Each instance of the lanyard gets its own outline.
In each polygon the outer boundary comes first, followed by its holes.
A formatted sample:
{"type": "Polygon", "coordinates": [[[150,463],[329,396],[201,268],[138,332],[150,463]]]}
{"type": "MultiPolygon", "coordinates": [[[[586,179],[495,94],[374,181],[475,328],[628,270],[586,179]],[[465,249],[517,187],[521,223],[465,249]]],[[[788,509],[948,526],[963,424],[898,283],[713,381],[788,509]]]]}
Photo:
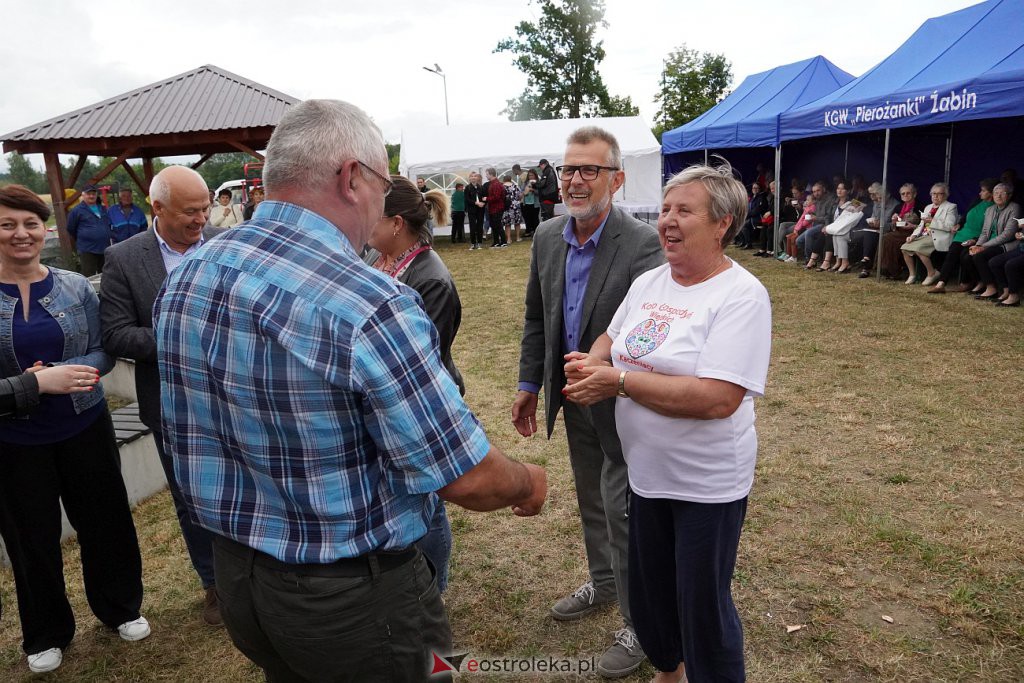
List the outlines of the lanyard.
{"type": "Polygon", "coordinates": [[[431,245],[422,245],[407,256],[397,267],[394,272],[393,277],[397,279],[404,271],[412,261],[414,259],[421,253],[431,249],[431,245]]]}

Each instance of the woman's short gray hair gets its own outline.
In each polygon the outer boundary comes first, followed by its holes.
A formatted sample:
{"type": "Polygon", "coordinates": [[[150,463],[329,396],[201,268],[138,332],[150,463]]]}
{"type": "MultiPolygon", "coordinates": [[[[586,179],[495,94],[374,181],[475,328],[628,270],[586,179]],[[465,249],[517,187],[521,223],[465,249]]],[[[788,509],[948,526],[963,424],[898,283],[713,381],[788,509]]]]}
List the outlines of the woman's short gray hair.
{"type": "Polygon", "coordinates": [[[331,180],[345,160],[356,159],[371,165],[387,166],[387,157],[381,132],[365,112],[351,104],[337,100],[306,100],[287,109],[274,130],[267,148],[263,179],[268,192],[287,187],[315,190],[331,180]]]}
{"type": "Polygon", "coordinates": [[[1008,195],[1012,195],[1014,190],[1013,184],[1001,182],[994,186],[992,191],[994,192],[997,190],[1001,189],[1008,195]]]}
{"type": "Polygon", "coordinates": [[[950,192],[948,183],[943,182],[937,182],[932,185],[931,191],[935,191],[938,187],[948,198],[950,192]]]}
{"type": "Polygon", "coordinates": [[[745,187],[734,176],[732,166],[722,158],[722,163],[716,166],[699,164],[690,166],[674,176],[666,184],[663,191],[663,200],[673,188],[695,182],[700,182],[709,195],[707,211],[710,220],[716,223],[728,216],[732,216],[732,222],[723,237],[721,243],[723,248],[729,245],[746,220],[748,208],[748,199],[745,187]]]}

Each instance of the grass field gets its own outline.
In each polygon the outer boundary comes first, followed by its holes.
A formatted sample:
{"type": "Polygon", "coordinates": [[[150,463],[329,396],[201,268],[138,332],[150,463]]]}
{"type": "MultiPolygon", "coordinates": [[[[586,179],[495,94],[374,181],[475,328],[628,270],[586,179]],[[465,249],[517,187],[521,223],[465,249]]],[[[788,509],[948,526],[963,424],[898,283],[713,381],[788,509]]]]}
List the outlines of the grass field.
{"type": "MultiPolygon", "coordinates": [[[[757,403],[760,456],[733,587],[746,631],[747,664],[750,681],[1024,681],[1024,438],[1021,383],[1024,364],[1024,315],[954,294],[928,296],[921,287],[807,271],[731,250],[770,290],[774,308],[773,354],[767,395],[757,403]]],[[[496,445],[512,456],[548,467],[551,497],[541,517],[520,520],[508,513],[474,514],[450,507],[455,539],[448,604],[458,647],[474,656],[590,658],[601,654],[619,623],[614,608],[578,623],[556,623],[546,616],[551,603],[585,579],[585,561],[561,426],[551,440],[519,438],[508,422],[514,392],[529,244],[474,252],[441,243],[438,249],[456,277],[465,310],[454,356],[468,383],[468,399],[496,445]]],[[[189,565],[166,492],[141,505],[134,514],[142,541],[147,594],[144,612],[154,625],[154,636],[138,644],[124,644],[98,624],[85,605],[75,544],[67,546],[66,573],[80,628],[55,681],[256,681],[261,677],[231,645],[224,631],[203,626],[199,616],[200,589],[189,565]]],[[[2,571],[0,589],[6,610],[0,626],[0,680],[29,678],[20,645],[11,574],[2,571]]],[[[648,681],[653,671],[647,666],[629,681],[648,681]]]]}

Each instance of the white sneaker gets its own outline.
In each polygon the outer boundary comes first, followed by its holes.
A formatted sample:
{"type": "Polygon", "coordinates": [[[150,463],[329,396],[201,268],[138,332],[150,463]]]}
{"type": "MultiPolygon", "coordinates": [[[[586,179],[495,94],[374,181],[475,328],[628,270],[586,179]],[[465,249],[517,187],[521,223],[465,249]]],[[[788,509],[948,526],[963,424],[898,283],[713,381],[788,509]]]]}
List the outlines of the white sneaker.
{"type": "Polygon", "coordinates": [[[916,279],[915,275],[911,274],[905,282],[906,285],[912,285],[915,283],[916,279]]]}
{"type": "Polygon", "coordinates": [[[62,651],[58,648],[51,648],[42,652],[28,655],[27,659],[30,670],[35,673],[43,673],[56,670],[62,664],[62,651]]]}
{"type": "Polygon", "coordinates": [[[123,640],[132,642],[142,640],[148,637],[151,633],[151,629],[149,623],[144,617],[140,616],[138,619],[121,624],[117,628],[118,633],[123,640]]]}
{"type": "Polygon", "coordinates": [[[920,283],[924,286],[930,286],[936,281],[938,277],[938,272],[932,276],[928,276],[920,283]]]}

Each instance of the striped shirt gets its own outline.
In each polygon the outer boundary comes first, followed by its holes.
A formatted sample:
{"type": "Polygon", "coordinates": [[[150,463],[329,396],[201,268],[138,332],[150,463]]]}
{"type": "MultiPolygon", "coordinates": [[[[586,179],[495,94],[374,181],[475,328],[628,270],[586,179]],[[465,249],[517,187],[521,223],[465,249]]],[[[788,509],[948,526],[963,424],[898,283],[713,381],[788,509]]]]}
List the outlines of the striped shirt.
{"type": "Polygon", "coordinates": [[[188,507],[203,527],[290,563],[325,563],[374,551],[405,548],[426,533],[433,510],[430,492],[443,488],[481,461],[489,450],[488,440],[441,363],[436,330],[413,290],[364,264],[339,229],[318,215],[293,204],[265,201],[257,208],[253,219],[214,240],[172,272],[154,309],[162,389],[162,433],[188,507]]]}

